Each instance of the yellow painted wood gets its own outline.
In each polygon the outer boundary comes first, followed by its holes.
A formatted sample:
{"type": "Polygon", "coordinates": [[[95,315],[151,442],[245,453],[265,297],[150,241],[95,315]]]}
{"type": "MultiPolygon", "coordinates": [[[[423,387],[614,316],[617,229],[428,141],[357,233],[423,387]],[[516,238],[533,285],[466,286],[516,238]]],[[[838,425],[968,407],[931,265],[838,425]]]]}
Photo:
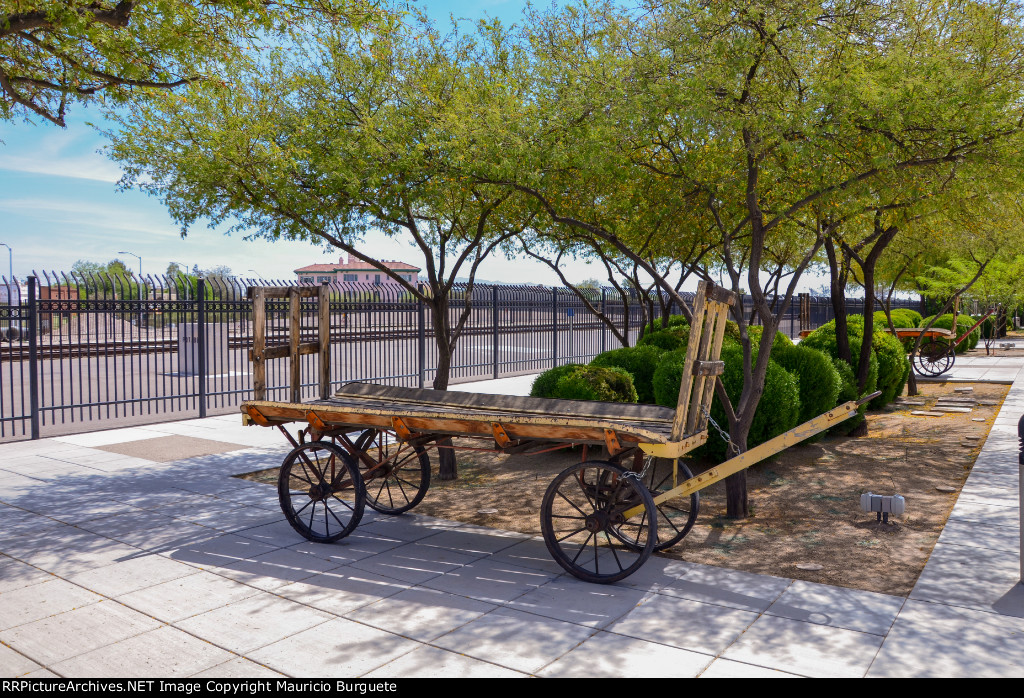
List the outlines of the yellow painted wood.
{"type": "MultiPolygon", "coordinates": [[[[715,318],[716,326],[711,352],[716,361],[720,358],[728,316],[729,305],[722,303],[717,303],[715,318]]],[[[707,419],[704,412],[710,412],[710,408],[715,386],[715,379],[711,378],[705,383],[704,390],[700,404],[701,408],[694,427],[691,431],[705,431],[707,427],[707,419]]]]}
{"type": "Polygon", "coordinates": [[[702,432],[680,441],[674,441],[666,443],[642,443],[637,444],[642,451],[647,455],[653,457],[675,459],[691,451],[704,444],[707,440],[708,436],[706,432],[702,432]]]}
{"type": "Polygon", "coordinates": [[[698,286],[692,311],[692,322],[686,355],[684,361],[681,386],[677,401],[677,406],[671,433],[671,441],[677,441],[682,438],[687,417],[690,395],[694,379],[692,372],[693,366],[697,357],[699,342],[705,320],[705,313],[707,281],[701,281],[698,286]]]}
{"type": "MultiPolygon", "coordinates": [[[[672,498],[686,496],[721,480],[792,446],[843,421],[857,412],[858,401],[849,401],[824,414],[820,415],[721,464],[684,482],[678,486],[653,498],[656,505],[672,498]]],[[[625,511],[622,515],[626,520],[644,510],[641,505],[625,511]]]]}

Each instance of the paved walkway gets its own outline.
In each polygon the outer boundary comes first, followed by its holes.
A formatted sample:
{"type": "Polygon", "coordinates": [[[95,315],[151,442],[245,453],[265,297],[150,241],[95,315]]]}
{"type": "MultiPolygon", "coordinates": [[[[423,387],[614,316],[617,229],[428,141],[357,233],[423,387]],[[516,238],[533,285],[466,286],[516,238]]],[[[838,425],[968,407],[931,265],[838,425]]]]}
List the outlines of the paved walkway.
{"type": "MultiPolygon", "coordinates": [[[[0,676],[372,676],[1024,676],[1024,587],[1019,582],[1016,423],[1024,408],[1024,361],[1012,366],[1004,359],[997,367],[979,368],[957,361],[957,378],[976,370],[1013,372],[1011,391],[917,586],[904,598],[655,558],[623,583],[609,587],[584,584],[565,574],[549,557],[542,541],[522,535],[420,516],[380,517],[368,511],[358,531],[334,546],[302,542],[282,518],[274,488],[228,476],[279,465],[285,449],[276,431],[242,427],[235,415],[0,445],[0,676]]],[[[499,384],[501,391],[522,392],[528,376],[499,384]]]]}

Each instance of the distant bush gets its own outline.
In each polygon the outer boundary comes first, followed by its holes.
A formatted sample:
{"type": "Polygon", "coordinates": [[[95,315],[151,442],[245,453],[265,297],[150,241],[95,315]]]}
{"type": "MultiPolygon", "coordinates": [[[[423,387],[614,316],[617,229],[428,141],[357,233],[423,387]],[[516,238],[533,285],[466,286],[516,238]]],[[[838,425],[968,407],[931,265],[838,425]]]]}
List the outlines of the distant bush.
{"type": "Polygon", "coordinates": [[[535,380],[531,388],[530,395],[536,397],[552,397],[557,383],[561,378],[579,368],[584,366],[580,364],[570,363],[550,369],[540,374],[535,380]]]}
{"type": "MultiPolygon", "coordinates": [[[[758,405],[747,441],[748,449],[796,426],[800,408],[799,379],[774,361],[770,361],[766,375],[764,391],[758,405]]],[[[674,351],[663,355],[653,378],[656,403],[676,408],[681,383],[685,356],[685,351],[674,351]]],[[[721,357],[727,368],[721,378],[731,401],[738,401],[743,385],[743,355],[741,347],[733,342],[723,345],[721,357]]],[[[726,456],[726,446],[715,430],[710,429],[708,442],[703,448],[703,452],[710,457],[720,460],[726,456]]],[[[711,413],[713,419],[724,428],[728,428],[724,410],[716,397],[712,402],[711,413]]]]}
{"type": "Polygon", "coordinates": [[[842,378],[832,359],[822,351],[800,344],[772,351],[771,357],[789,372],[796,374],[799,378],[800,402],[799,423],[805,422],[836,407],[842,385],[842,378]]]}
{"type": "MultiPolygon", "coordinates": [[[[975,348],[980,338],[980,331],[977,327],[969,336],[966,340],[956,347],[956,353],[960,354],[975,348]]],[[[967,314],[960,314],[957,318],[957,329],[955,333],[956,337],[962,336],[973,325],[978,321],[967,314]]],[[[953,316],[950,312],[937,318],[931,327],[935,328],[952,329],[953,316]]],[[[930,316],[922,320],[922,327],[936,316],[930,316]]],[[[931,340],[926,339],[922,341],[922,345],[927,343],[931,340]]]]}
{"type": "Polygon", "coordinates": [[[642,345],[631,348],[622,348],[608,351],[598,355],[590,364],[591,366],[610,367],[617,367],[625,370],[631,375],[637,394],[639,403],[654,404],[653,376],[663,352],[659,347],[652,345],[642,345]]]}
{"type": "Polygon", "coordinates": [[[620,368],[576,365],[573,369],[563,372],[557,378],[544,381],[540,390],[537,386],[546,374],[558,371],[558,367],[542,374],[535,381],[531,396],[577,400],[637,403],[637,395],[630,373],[620,368]]]}
{"type": "Polygon", "coordinates": [[[645,334],[637,343],[637,346],[653,346],[667,352],[676,350],[680,348],[685,349],[689,338],[689,325],[678,325],[669,328],[645,334]]]}
{"type": "MultiPolygon", "coordinates": [[[[848,316],[848,339],[853,365],[839,359],[835,321],[831,321],[818,328],[800,343],[801,346],[820,350],[833,359],[833,363],[840,373],[843,383],[838,401],[842,402],[858,399],[859,395],[856,386],[856,376],[862,342],[863,320],[861,316],[848,316]]],[[[864,394],[874,392],[877,388],[879,377],[879,364],[876,352],[873,347],[869,355],[868,379],[864,394]]],[[[867,409],[867,405],[862,405],[857,416],[849,418],[832,429],[831,432],[847,433],[863,421],[863,414],[867,409]]]]}

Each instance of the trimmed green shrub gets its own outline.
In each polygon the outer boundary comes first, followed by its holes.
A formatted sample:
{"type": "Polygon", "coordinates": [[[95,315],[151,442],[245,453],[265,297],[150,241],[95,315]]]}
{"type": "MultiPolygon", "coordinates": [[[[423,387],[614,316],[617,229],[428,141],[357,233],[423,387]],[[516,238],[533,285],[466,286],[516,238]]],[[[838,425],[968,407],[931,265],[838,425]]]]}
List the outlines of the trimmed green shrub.
{"type": "Polygon", "coordinates": [[[681,348],[685,349],[688,341],[689,333],[689,326],[685,325],[681,325],[646,334],[637,342],[637,346],[653,346],[665,351],[673,351],[681,348]]]}
{"type": "Polygon", "coordinates": [[[684,315],[670,315],[667,322],[667,324],[663,318],[656,318],[653,322],[653,327],[658,328],[655,331],[662,329],[666,329],[682,325],[687,327],[689,323],[684,315]]]}
{"type": "MultiPolygon", "coordinates": [[[[796,426],[800,408],[799,379],[774,361],[770,361],[766,376],[764,392],[758,405],[747,441],[748,449],[796,426]]],[[[656,403],[676,408],[681,383],[685,354],[684,350],[663,354],[653,379],[656,403]]],[[[738,401],[743,385],[743,349],[733,341],[723,345],[721,359],[725,362],[726,370],[722,377],[723,383],[731,400],[738,401]]],[[[705,455],[722,461],[726,454],[726,445],[714,429],[709,429],[709,442],[701,449],[705,455]]],[[[711,416],[722,428],[727,428],[725,412],[716,397],[712,403],[711,416]]]]}
{"type": "MultiPolygon", "coordinates": [[[[833,359],[833,363],[839,371],[843,382],[838,401],[845,402],[859,397],[856,387],[856,370],[858,365],[862,340],[863,318],[859,316],[848,316],[848,336],[853,366],[838,358],[835,324],[834,320],[821,326],[799,344],[803,346],[820,350],[833,359]]],[[[874,392],[877,388],[879,377],[879,364],[876,352],[873,347],[869,357],[868,380],[864,394],[874,392]]],[[[830,433],[847,433],[863,422],[863,414],[867,409],[867,405],[861,405],[858,416],[852,417],[833,427],[830,433]]]]}
{"type": "Polygon", "coordinates": [[[664,352],[659,347],[652,345],[642,345],[631,348],[622,348],[608,351],[598,355],[590,364],[591,366],[610,367],[617,367],[625,370],[631,375],[637,394],[639,403],[654,404],[653,376],[661,356],[664,352]]]}
{"type": "Polygon", "coordinates": [[[902,392],[909,374],[910,364],[905,350],[900,340],[891,334],[884,331],[875,331],[872,344],[879,363],[878,385],[877,389],[883,393],[868,404],[871,409],[880,409],[894,400],[902,392]]]}
{"type": "Polygon", "coordinates": [[[599,401],[637,403],[637,394],[630,374],[621,368],[592,366],[568,365],[549,370],[537,377],[530,394],[537,397],[599,401]],[[568,366],[572,366],[567,370],[562,370],[559,375],[549,376],[568,366]]]}
{"type": "MultiPolygon", "coordinates": [[[[956,347],[956,353],[960,354],[974,348],[977,344],[980,338],[980,331],[976,328],[965,341],[956,347]]],[[[957,337],[963,335],[977,320],[965,314],[959,314],[957,320],[957,329],[955,333],[957,337]]],[[[931,327],[935,328],[952,329],[953,316],[950,312],[937,318],[931,327]]],[[[930,316],[923,319],[920,326],[927,324],[934,316],[930,316]]],[[[930,340],[924,339],[921,344],[927,343],[930,340]]]]}
{"type": "MultiPolygon", "coordinates": [[[[777,331],[772,344],[772,355],[776,351],[783,347],[792,347],[794,345],[791,339],[780,331],[777,331]]],[[[759,346],[763,331],[763,327],[758,325],[748,325],[747,332],[753,347],[759,346]]],[[[740,342],[739,325],[733,321],[728,321],[725,332],[725,336],[727,340],[732,340],[739,345],[740,342]]]]}
{"type": "MultiPolygon", "coordinates": [[[[921,318],[921,314],[908,309],[898,308],[891,311],[893,321],[895,328],[911,328],[916,327],[921,318]]],[[[887,320],[884,311],[876,311],[874,316],[875,330],[888,328],[887,320]]]]}
{"type": "Polygon", "coordinates": [[[534,397],[552,397],[557,383],[561,378],[575,370],[584,366],[581,364],[569,363],[548,370],[538,375],[531,387],[530,395],[534,397]]]}
{"type": "Polygon", "coordinates": [[[798,423],[803,423],[836,407],[842,385],[842,378],[832,359],[823,352],[801,344],[772,350],[771,358],[788,371],[799,377],[800,399],[800,409],[798,423]]]}

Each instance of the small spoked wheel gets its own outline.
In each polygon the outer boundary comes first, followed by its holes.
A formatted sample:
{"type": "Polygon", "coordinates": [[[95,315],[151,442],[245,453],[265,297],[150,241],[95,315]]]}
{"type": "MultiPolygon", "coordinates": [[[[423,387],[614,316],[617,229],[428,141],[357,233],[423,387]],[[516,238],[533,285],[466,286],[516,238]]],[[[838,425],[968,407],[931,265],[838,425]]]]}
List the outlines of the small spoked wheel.
{"type": "Polygon", "coordinates": [[[554,479],[546,491],[541,508],[541,527],[547,548],[558,564],[575,576],[585,581],[599,583],[611,583],[623,579],[639,569],[650,556],[657,542],[657,513],[650,494],[637,476],[612,463],[604,461],[588,461],[567,468],[554,479]]]}
{"type": "Polygon", "coordinates": [[[365,488],[354,462],[341,448],[325,441],[315,441],[302,444],[289,453],[283,463],[279,474],[278,487],[280,504],[291,526],[308,540],[325,543],[337,541],[352,532],[361,520],[365,505],[365,488]]]}
{"type": "MultiPolygon", "coordinates": [[[[679,543],[691,530],[696,520],[699,510],[700,501],[698,491],[687,495],[678,495],[655,504],[658,540],[654,547],[655,552],[662,551],[679,543]]],[[[672,489],[677,485],[693,477],[692,473],[680,459],[674,478],[671,459],[654,459],[641,477],[641,481],[650,493],[653,499],[672,489]]]]}
{"type": "Polygon", "coordinates": [[[363,432],[356,441],[354,455],[366,488],[367,504],[376,511],[386,514],[397,515],[408,511],[421,502],[430,486],[430,459],[425,449],[419,446],[413,447],[399,441],[393,431],[371,429],[363,432]]]}
{"type": "Polygon", "coordinates": [[[922,344],[912,357],[913,366],[920,374],[930,376],[938,376],[949,370],[955,362],[955,351],[951,343],[943,339],[938,339],[926,344],[922,344]]]}

